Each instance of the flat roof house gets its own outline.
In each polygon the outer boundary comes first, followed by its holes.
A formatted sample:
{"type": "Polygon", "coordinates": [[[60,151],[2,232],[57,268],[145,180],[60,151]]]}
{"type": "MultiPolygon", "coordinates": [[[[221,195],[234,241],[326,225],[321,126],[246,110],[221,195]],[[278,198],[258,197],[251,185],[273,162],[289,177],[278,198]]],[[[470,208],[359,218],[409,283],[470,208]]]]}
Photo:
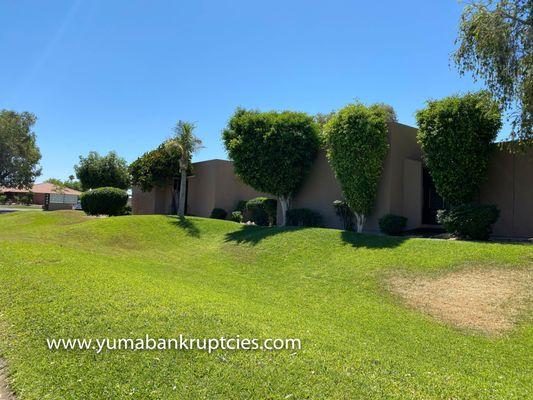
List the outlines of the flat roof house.
{"type": "MultiPolygon", "coordinates": [[[[430,176],[423,164],[421,150],[416,140],[417,129],[400,123],[390,123],[388,139],[390,147],[386,157],[373,213],[366,220],[365,231],[378,231],[378,219],[388,213],[406,216],[409,229],[434,226],[436,211],[443,206],[443,201],[437,193],[430,176]]],[[[494,227],[494,235],[505,237],[533,237],[533,152],[531,148],[526,154],[513,154],[495,145],[490,161],[487,181],[480,190],[479,201],[486,204],[496,204],[501,210],[500,218],[494,227]]],[[[241,182],[234,172],[232,162],[223,160],[210,160],[193,164],[193,175],[188,178],[187,199],[187,214],[208,217],[214,207],[224,208],[229,214],[239,201],[267,194],[258,192],[241,182]]],[[[319,212],[322,216],[326,227],[341,228],[341,220],[336,216],[332,202],[343,198],[340,187],[328,162],[324,151],[320,151],[309,175],[300,190],[291,201],[291,208],[308,208],[319,212]]],[[[149,192],[142,192],[139,188],[133,187],[132,209],[134,214],[170,214],[172,207],[172,185],[170,181],[166,186],[155,188],[149,192]]]]}

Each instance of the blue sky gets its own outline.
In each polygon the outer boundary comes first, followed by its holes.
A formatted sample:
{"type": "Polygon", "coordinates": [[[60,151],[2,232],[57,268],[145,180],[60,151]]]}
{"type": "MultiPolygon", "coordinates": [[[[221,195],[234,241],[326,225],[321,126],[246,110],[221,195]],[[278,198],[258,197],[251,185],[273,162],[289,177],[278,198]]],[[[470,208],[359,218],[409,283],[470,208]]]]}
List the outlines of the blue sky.
{"type": "Polygon", "coordinates": [[[194,159],[227,158],[219,135],[236,106],[265,110],[288,109],[314,113],[331,111],[357,99],[366,103],[387,102],[396,109],[400,122],[415,126],[414,113],[428,100],[479,88],[469,76],[460,77],[450,61],[462,6],[455,0],[427,1],[266,1],[120,1],[78,0],[30,1],[2,1],[0,8],[0,108],[34,112],[39,119],[35,129],[42,154],[43,180],[50,177],[65,178],[72,173],[79,156],[94,150],[104,154],[113,149],[130,162],[168,138],[177,119],[185,119],[197,123],[197,133],[206,146],[194,159]]]}

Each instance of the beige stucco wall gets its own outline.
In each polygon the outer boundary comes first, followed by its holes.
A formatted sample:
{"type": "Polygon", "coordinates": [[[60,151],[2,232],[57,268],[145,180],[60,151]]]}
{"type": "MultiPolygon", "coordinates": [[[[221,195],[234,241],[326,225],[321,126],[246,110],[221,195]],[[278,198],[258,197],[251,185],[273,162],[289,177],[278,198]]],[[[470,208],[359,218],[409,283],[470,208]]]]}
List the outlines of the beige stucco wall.
{"type": "MultiPolygon", "coordinates": [[[[389,127],[389,141],[390,147],[385,160],[374,211],[367,219],[365,231],[378,231],[378,219],[389,212],[407,217],[409,229],[420,227],[422,214],[422,160],[420,148],[416,141],[417,129],[402,124],[392,123],[389,127]]],[[[481,188],[480,199],[482,203],[495,204],[501,209],[501,216],[494,228],[494,233],[499,236],[533,237],[533,149],[526,155],[512,155],[505,150],[494,149],[490,164],[487,183],[481,188]]],[[[214,207],[220,207],[231,213],[239,201],[266,194],[258,192],[241,182],[234,172],[232,163],[224,160],[211,160],[193,164],[193,175],[188,178],[187,212],[191,215],[208,217],[214,207]]],[[[300,190],[291,201],[291,208],[309,208],[317,211],[323,216],[325,227],[340,228],[341,224],[332,205],[333,201],[342,198],[341,189],[326,158],[325,152],[321,151],[300,190]]],[[[167,186],[145,193],[133,187],[132,209],[134,214],[169,214],[172,198],[170,181],[167,186]]],[[[281,212],[278,206],[278,217],[281,212]]]]}
{"type": "Polygon", "coordinates": [[[273,197],[257,191],[245,184],[235,175],[233,165],[230,161],[216,159],[193,164],[193,174],[188,180],[189,189],[188,187],[187,212],[191,215],[204,216],[209,216],[213,208],[221,208],[226,210],[229,216],[239,201],[246,200],[259,196],[273,197]]]}
{"type": "MultiPolygon", "coordinates": [[[[388,139],[390,147],[385,159],[376,200],[372,214],[368,216],[365,225],[365,231],[379,231],[378,221],[382,216],[390,212],[408,217],[409,228],[419,226],[421,217],[422,181],[420,157],[421,158],[420,148],[416,142],[416,129],[402,124],[392,123],[389,127],[389,134],[388,139]],[[414,176],[405,177],[405,167],[404,162],[407,158],[419,162],[420,168],[419,172],[407,166],[409,174],[414,172],[414,176]],[[404,208],[404,200],[408,201],[415,198],[420,200],[420,211],[416,212],[408,203],[404,208]],[[407,179],[409,185],[404,192],[404,183],[407,179]]],[[[294,198],[291,207],[296,208],[309,208],[319,212],[322,216],[326,227],[341,228],[341,222],[334,212],[333,201],[343,199],[341,189],[328,162],[324,150],[319,153],[311,171],[300,190],[294,198]]]]}
{"type": "Polygon", "coordinates": [[[508,149],[495,146],[490,162],[487,181],[480,190],[480,202],[486,204],[494,204],[498,206],[501,212],[500,217],[494,227],[493,232],[495,236],[520,237],[533,237],[533,148],[525,153],[511,153],[508,149]]]}

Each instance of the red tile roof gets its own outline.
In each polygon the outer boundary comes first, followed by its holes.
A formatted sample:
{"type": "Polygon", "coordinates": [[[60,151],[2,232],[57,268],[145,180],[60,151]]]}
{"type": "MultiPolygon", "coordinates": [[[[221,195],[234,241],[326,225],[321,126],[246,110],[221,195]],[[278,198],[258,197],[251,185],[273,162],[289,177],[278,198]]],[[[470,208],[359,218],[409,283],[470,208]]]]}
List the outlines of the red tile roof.
{"type": "Polygon", "coordinates": [[[40,183],[38,184],[34,184],[30,190],[26,189],[8,188],[0,187],[0,192],[9,193],[27,193],[30,191],[34,193],[57,193],[71,195],[80,195],[81,192],[70,188],[64,187],[59,187],[51,183],[40,183]]]}

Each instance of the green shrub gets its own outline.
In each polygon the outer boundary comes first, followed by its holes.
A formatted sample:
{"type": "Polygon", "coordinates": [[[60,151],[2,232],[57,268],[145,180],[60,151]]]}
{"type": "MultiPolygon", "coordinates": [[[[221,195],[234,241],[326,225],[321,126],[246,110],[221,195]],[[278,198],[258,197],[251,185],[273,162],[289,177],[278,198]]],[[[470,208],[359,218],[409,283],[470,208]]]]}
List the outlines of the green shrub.
{"type": "Polygon", "coordinates": [[[290,226],[294,226],[317,227],[322,226],[322,219],[321,215],[317,212],[306,208],[302,208],[298,209],[291,209],[286,212],[286,225],[290,226]]]}
{"type": "Polygon", "coordinates": [[[353,230],[353,212],[345,201],[337,200],[333,201],[333,206],[335,209],[336,215],[340,218],[343,225],[343,230],[353,230]]]}
{"type": "Polygon", "coordinates": [[[407,222],[407,218],[400,216],[392,214],[387,214],[379,219],[379,224],[380,230],[384,233],[388,235],[400,235],[406,226],[407,222]]]}
{"type": "Polygon", "coordinates": [[[121,215],[131,215],[132,213],[132,207],[128,205],[125,205],[120,214],[121,215]]]}
{"type": "Polygon", "coordinates": [[[235,222],[242,223],[243,221],[243,215],[241,211],[233,211],[231,215],[231,220],[235,222]]]}
{"type": "Polygon", "coordinates": [[[235,211],[240,211],[242,213],[246,210],[246,206],[247,202],[246,200],[240,200],[237,204],[234,210],[235,211]]]}
{"type": "MultiPolygon", "coordinates": [[[[251,110],[237,109],[223,132],[223,140],[229,157],[233,162],[236,175],[240,177],[242,181],[260,192],[269,193],[277,197],[283,211],[288,210],[291,198],[298,190],[310,171],[319,148],[318,127],[311,116],[304,113],[287,111],[281,112],[262,112],[251,110]]],[[[279,224],[284,225],[285,214],[283,215],[279,224]]]]}
{"type": "Polygon", "coordinates": [[[108,215],[110,216],[121,215],[127,203],[128,197],[127,193],[122,189],[110,187],[104,187],[95,189],[82,194],[80,200],[82,208],[88,215],[108,215]]]}
{"type": "Polygon", "coordinates": [[[501,211],[494,205],[484,205],[471,203],[455,207],[449,210],[439,210],[437,214],[437,219],[439,223],[443,225],[447,232],[453,234],[459,238],[475,240],[487,240],[492,230],[492,225],[498,220],[501,211]]]}
{"type": "Polygon", "coordinates": [[[214,208],[211,213],[210,216],[210,218],[216,219],[225,220],[227,216],[227,212],[223,209],[221,208],[214,208]]]}
{"type": "Polygon", "coordinates": [[[384,109],[382,105],[375,105],[368,107],[360,103],[348,105],[337,112],[326,124],[324,128],[324,133],[327,150],[327,156],[332,169],[341,187],[343,196],[354,214],[358,233],[362,231],[366,217],[370,215],[376,198],[384,161],[389,147],[388,140],[388,123],[391,114],[384,109]]]}
{"type": "Polygon", "coordinates": [[[5,195],[0,195],[0,204],[5,204],[5,203],[7,200],[7,196],[5,195]]]}
{"type": "Polygon", "coordinates": [[[477,196],[479,186],[486,181],[490,153],[493,149],[492,144],[501,126],[501,115],[497,104],[488,93],[483,92],[465,94],[464,96],[453,96],[434,101],[428,101],[425,109],[418,111],[416,115],[419,128],[417,139],[421,147],[424,159],[439,195],[453,205],[458,205],[470,202],[477,196]]]}
{"type": "Polygon", "coordinates": [[[277,202],[276,200],[264,197],[258,197],[247,201],[246,206],[246,210],[250,212],[250,220],[257,225],[266,226],[271,225],[275,225],[276,221],[277,206],[277,202]]]}

